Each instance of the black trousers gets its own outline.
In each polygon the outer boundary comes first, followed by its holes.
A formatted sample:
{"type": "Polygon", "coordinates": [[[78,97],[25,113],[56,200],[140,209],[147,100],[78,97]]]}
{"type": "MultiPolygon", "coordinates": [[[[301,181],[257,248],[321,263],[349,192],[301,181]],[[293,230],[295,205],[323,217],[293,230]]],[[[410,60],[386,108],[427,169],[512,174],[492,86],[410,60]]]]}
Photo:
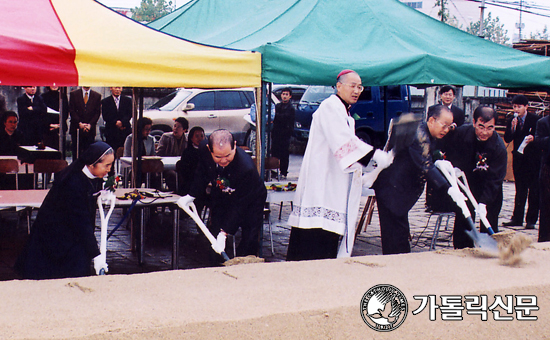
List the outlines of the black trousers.
{"type": "Polygon", "coordinates": [[[540,172],[540,210],[539,231],[538,242],[543,242],[550,241],[550,165],[546,164],[542,164],[540,172]]]}
{"type": "Polygon", "coordinates": [[[241,231],[241,240],[236,250],[236,255],[239,256],[258,255],[259,253],[260,238],[263,225],[263,202],[265,202],[265,197],[260,204],[253,205],[246,207],[246,214],[240,220],[235,229],[228,230],[226,222],[225,224],[227,213],[223,210],[218,208],[214,205],[211,206],[212,222],[209,228],[214,237],[216,237],[222,228],[227,234],[235,235],[240,227],[241,231]]]}
{"type": "Polygon", "coordinates": [[[528,209],[525,219],[526,223],[534,224],[538,221],[539,207],[539,172],[540,166],[531,164],[535,162],[526,162],[525,158],[520,156],[514,155],[513,162],[513,170],[515,182],[515,189],[516,189],[513,214],[511,220],[519,223],[523,223],[526,202],[528,202],[528,209]]]}
{"type": "MultiPolygon", "coordinates": [[[[472,248],[474,247],[474,241],[466,234],[466,230],[470,230],[469,224],[462,212],[458,207],[455,213],[455,224],[453,232],[453,245],[455,249],[472,248]]],[[[502,205],[502,190],[493,203],[487,205],[487,218],[494,232],[498,233],[498,218],[502,205]]],[[[468,201],[468,206],[473,220],[475,217],[475,209],[468,201]]],[[[480,231],[484,233],[489,233],[486,225],[481,222],[480,231]]]]}
{"type": "Polygon", "coordinates": [[[403,214],[395,214],[382,203],[377,201],[381,233],[382,249],[383,255],[392,254],[411,253],[410,242],[410,228],[408,218],[408,211],[403,214]]]}
{"type": "Polygon", "coordinates": [[[277,136],[273,135],[272,140],[272,155],[280,160],[280,169],[281,175],[285,176],[288,174],[289,160],[290,137],[282,136],[277,136]]]}
{"type": "Polygon", "coordinates": [[[337,257],[340,235],[319,228],[309,229],[304,229],[292,227],[289,242],[286,261],[293,261],[309,260],[322,259],[328,259],[337,257]]]}

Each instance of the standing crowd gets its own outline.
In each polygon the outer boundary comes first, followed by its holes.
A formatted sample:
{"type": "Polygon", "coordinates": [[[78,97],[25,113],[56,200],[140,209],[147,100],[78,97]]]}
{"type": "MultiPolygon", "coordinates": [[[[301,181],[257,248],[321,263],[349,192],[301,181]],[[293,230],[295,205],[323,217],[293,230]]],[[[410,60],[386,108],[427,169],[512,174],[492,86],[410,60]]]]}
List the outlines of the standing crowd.
{"type": "MultiPolygon", "coordinates": [[[[504,142],[513,143],[513,168],[516,190],[514,212],[506,226],[522,226],[525,219],[525,229],[533,229],[540,215],[539,242],[550,239],[550,210],[543,208],[550,204],[550,118],[528,113],[528,99],[518,94],[512,101],[514,114],[508,117],[503,140],[496,130],[497,114],[492,107],[480,106],[474,110],[472,124],[465,123],[465,113],[454,104],[456,90],[452,85],[440,88],[441,103],[429,107],[425,119],[405,114],[397,117],[385,151],[376,149],[355,136],[355,121],[349,112],[364,89],[360,76],[354,70],[343,70],[336,78],[336,93],[324,100],[313,115],[309,138],[299,176],[293,210],[288,220],[291,230],[287,256],[288,261],[351,257],[362,189],[364,185],[374,188],[379,213],[383,254],[409,253],[411,239],[408,215],[427,185],[427,206],[432,212],[451,211],[456,213],[452,242],[457,249],[475,246],[465,231],[472,228],[455,203],[467,200],[462,192],[450,184],[437,165],[439,161],[450,163],[464,173],[477,203],[468,205],[472,216],[479,216],[490,225],[481,224],[481,232],[498,231],[498,218],[502,205],[502,186],[507,166],[507,151],[504,142]],[[375,168],[378,177],[363,173],[368,165],[375,168]],[[404,126],[414,129],[407,132],[404,126]]],[[[242,236],[236,252],[237,256],[258,255],[266,196],[266,188],[250,155],[237,145],[233,135],[223,128],[206,136],[203,128],[196,126],[189,131],[189,123],[183,116],[175,119],[172,132],[164,133],[157,144],[151,133],[153,121],[145,116],[137,121],[137,146],[133,146],[132,125],[132,99],[122,95],[122,87],[111,87],[111,96],[102,100],[101,95],[85,86],[70,93],[68,100],[54,86],[41,96],[36,95],[36,87],[26,85],[24,94],[17,99],[18,113],[3,110],[2,120],[4,128],[0,132],[0,155],[18,155],[18,146],[41,144],[56,148],[60,129],[70,131],[74,163],[57,175],[31,229],[31,236],[15,267],[23,277],[37,279],[90,275],[91,262],[99,253],[94,234],[96,205],[95,198],[102,185],[102,178],[113,173],[112,166],[119,149],[124,156],[131,156],[136,149],[139,156],[180,156],[175,170],[164,171],[167,188],[182,196],[179,203],[188,206],[196,204],[199,212],[206,207],[210,210],[208,228],[221,242],[241,228],[242,236]],[[105,123],[105,142],[96,142],[96,125],[101,114],[105,123]],[[70,127],[65,125],[70,116],[70,127]]],[[[275,105],[272,129],[272,154],[280,160],[281,175],[286,178],[288,171],[290,140],[294,129],[295,111],[291,103],[292,91],[288,88],[282,90],[280,103],[275,105]]],[[[213,263],[221,261],[212,253],[213,263]]]]}

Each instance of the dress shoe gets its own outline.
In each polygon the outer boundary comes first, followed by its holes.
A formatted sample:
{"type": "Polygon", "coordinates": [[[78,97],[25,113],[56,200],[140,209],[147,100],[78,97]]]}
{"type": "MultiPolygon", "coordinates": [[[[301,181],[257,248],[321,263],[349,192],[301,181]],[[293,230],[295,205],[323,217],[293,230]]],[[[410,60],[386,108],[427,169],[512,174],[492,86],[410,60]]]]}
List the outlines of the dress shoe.
{"type": "Polygon", "coordinates": [[[506,227],[515,226],[522,226],[522,223],[521,222],[513,221],[513,220],[511,221],[502,223],[503,226],[508,226],[506,227]]]}
{"type": "Polygon", "coordinates": [[[525,229],[530,230],[536,229],[535,228],[535,224],[529,223],[527,223],[525,227],[525,229]]]}

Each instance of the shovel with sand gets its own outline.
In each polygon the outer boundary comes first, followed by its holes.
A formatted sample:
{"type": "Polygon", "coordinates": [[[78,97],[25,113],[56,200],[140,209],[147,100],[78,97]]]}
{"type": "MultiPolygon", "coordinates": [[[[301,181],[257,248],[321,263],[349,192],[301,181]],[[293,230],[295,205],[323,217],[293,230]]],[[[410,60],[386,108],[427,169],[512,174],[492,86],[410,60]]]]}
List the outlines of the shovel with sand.
{"type": "MultiPolygon", "coordinates": [[[[458,205],[469,224],[471,230],[466,230],[467,235],[473,240],[475,247],[483,251],[492,255],[498,256],[499,250],[497,241],[487,234],[478,232],[468,207],[465,200],[460,201],[455,203],[458,205]]],[[[455,169],[450,162],[439,160],[435,162],[436,167],[440,170],[452,187],[459,188],[459,182],[461,187],[466,188],[465,190],[468,196],[468,198],[475,207],[477,203],[469,190],[468,186],[457,180],[457,175],[455,169]]],[[[486,219],[483,221],[487,226],[491,226],[486,219]]],[[[489,233],[494,233],[490,227],[489,233]]]]}
{"type": "Polygon", "coordinates": [[[179,199],[177,203],[179,207],[185,211],[195,222],[210,242],[212,247],[215,252],[219,254],[223,257],[225,262],[222,265],[227,266],[238,264],[264,262],[264,258],[259,258],[253,255],[244,257],[236,257],[231,260],[225,251],[225,234],[220,233],[216,239],[209,230],[201,219],[197,211],[195,204],[192,202],[188,205],[184,203],[183,199],[179,199]]]}

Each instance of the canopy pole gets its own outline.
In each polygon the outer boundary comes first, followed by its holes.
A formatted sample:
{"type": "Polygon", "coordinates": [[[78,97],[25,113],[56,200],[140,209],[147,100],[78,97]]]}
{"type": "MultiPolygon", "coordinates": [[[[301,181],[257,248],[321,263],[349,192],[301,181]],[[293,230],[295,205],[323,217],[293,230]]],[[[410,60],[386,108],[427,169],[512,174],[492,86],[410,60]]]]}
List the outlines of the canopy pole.
{"type": "Polygon", "coordinates": [[[261,135],[263,131],[261,128],[261,109],[257,108],[261,108],[262,88],[261,86],[256,88],[255,94],[256,120],[256,141],[254,147],[255,147],[256,163],[256,167],[258,172],[262,177],[262,170],[261,172],[262,167],[261,160],[261,135]]]}
{"type": "Polygon", "coordinates": [[[142,131],[138,131],[138,123],[139,119],[143,116],[143,89],[134,87],[132,89],[133,94],[132,109],[133,114],[132,123],[132,166],[131,187],[136,188],[141,185],[141,155],[139,155],[139,148],[138,141],[139,135],[142,131]]]}
{"type": "Polygon", "coordinates": [[[259,148],[257,155],[257,159],[259,160],[260,168],[260,172],[259,174],[261,179],[264,180],[265,174],[266,140],[266,119],[265,121],[267,106],[266,108],[266,104],[267,82],[262,81],[261,94],[261,103],[260,101],[261,109],[257,111],[257,115],[261,110],[261,114],[257,118],[258,125],[257,123],[257,145],[259,144],[259,148]]]}
{"type": "Polygon", "coordinates": [[[66,95],[67,91],[67,87],[60,87],[58,91],[59,95],[59,136],[58,140],[59,146],[58,150],[60,151],[62,159],[66,159],[65,150],[65,135],[64,126],[66,123],[66,118],[63,113],[67,109],[63,105],[63,99],[66,95]]]}

